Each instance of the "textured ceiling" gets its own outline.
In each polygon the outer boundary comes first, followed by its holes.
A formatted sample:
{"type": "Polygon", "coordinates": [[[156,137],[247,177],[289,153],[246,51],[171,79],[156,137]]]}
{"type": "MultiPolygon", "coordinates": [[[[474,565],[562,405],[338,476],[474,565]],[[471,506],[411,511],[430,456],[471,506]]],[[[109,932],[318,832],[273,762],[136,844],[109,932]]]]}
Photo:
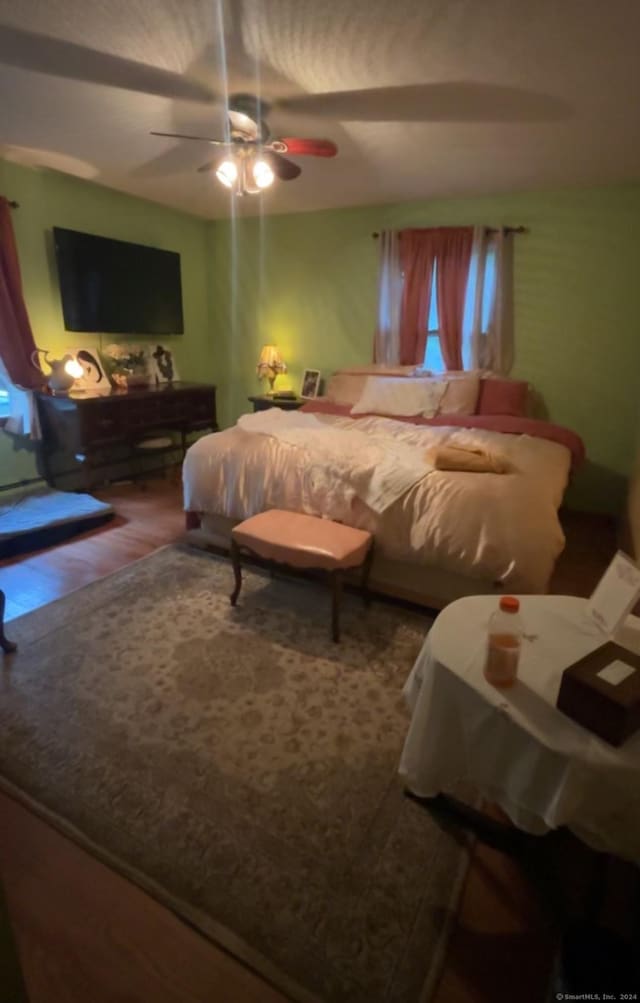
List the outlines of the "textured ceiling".
{"type": "Polygon", "coordinates": [[[212,158],[212,146],[150,136],[150,130],[224,136],[224,92],[251,91],[274,104],[268,119],[272,135],[299,135],[333,139],[340,149],[336,159],[294,158],[304,169],[298,180],[277,183],[263,196],[237,200],[240,212],[288,212],[446,196],[640,179],[640,59],[640,0],[303,0],[18,0],[0,0],[0,155],[19,162],[54,168],[206,217],[228,216],[231,196],[209,175],[195,169],[212,158]]]}

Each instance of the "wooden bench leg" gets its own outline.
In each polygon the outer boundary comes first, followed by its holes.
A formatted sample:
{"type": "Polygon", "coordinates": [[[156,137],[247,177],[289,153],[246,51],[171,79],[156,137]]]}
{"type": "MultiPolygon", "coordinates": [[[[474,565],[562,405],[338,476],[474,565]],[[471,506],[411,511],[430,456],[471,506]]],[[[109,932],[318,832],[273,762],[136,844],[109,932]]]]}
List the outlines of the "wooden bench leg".
{"type": "Polygon", "coordinates": [[[5,599],[5,593],[0,589],[0,646],[5,653],[10,653],[16,651],[17,645],[9,640],[4,633],[4,621],[5,599]]]}
{"type": "Polygon", "coordinates": [[[232,537],[230,545],[230,555],[234,574],[235,586],[230,598],[231,605],[235,607],[241,588],[242,582],[240,549],[236,541],[232,537]]]}
{"type": "Polygon", "coordinates": [[[339,620],[340,608],[340,603],[342,591],[342,578],[340,570],[335,570],[330,572],[332,595],[332,638],[334,642],[338,643],[340,639],[340,624],[339,620]]]}
{"type": "Polygon", "coordinates": [[[371,602],[371,596],[368,587],[369,579],[373,557],[374,542],[373,538],[363,564],[363,570],[361,582],[361,591],[364,602],[366,606],[369,606],[371,602]]]}

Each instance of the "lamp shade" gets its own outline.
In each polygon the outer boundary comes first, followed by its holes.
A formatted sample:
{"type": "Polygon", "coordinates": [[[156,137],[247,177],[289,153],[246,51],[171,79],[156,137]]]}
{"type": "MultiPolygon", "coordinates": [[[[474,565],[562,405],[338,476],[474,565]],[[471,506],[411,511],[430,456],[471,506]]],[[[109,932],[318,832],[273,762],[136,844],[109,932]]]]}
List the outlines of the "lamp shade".
{"type": "Polygon", "coordinates": [[[267,376],[269,380],[270,388],[270,392],[273,392],[275,380],[278,374],[287,372],[287,367],[282,357],[278,348],[274,345],[266,345],[262,348],[257,368],[257,373],[260,378],[267,376]]]}
{"type": "Polygon", "coordinates": [[[286,372],[287,368],[279,350],[275,345],[264,345],[261,351],[260,358],[258,364],[258,371],[259,375],[264,375],[266,371],[270,369],[277,373],[286,372]]]}

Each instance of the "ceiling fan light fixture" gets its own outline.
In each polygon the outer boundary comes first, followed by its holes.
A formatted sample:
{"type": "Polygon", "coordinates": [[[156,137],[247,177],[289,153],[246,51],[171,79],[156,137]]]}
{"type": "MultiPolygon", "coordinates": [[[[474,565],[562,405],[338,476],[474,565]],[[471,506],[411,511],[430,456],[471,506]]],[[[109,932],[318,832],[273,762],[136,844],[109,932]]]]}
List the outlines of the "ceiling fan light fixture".
{"type": "Polygon", "coordinates": [[[259,194],[260,189],[255,180],[253,172],[253,165],[245,154],[242,159],[239,165],[239,182],[235,193],[241,195],[254,194],[259,194]]]}
{"type": "Polygon", "coordinates": [[[234,160],[230,159],[225,159],[220,163],[216,169],[216,177],[225,187],[232,189],[237,180],[238,176],[238,169],[234,160]]]}
{"type": "Polygon", "coordinates": [[[264,160],[259,158],[253,164],[252,171],[254,180],[259,189],[264,189],[268,187],[273,183],[275,176],[273,171],[269,164],[264,160]]]}

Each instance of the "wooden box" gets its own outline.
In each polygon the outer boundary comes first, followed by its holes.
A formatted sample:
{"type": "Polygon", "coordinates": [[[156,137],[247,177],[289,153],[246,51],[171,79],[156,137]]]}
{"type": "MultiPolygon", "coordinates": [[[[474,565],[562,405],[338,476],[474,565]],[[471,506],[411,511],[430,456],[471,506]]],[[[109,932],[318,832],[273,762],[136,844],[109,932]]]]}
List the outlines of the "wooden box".
{"type": "Polygon", "coordinates": [[[613,642],[607,642],[564,670],[556,706],[574,720],[614,746],[619,746],[640,727],[640,656],[613,642]],[[625,678],[615,681],[626,673],[625,678]]]}

